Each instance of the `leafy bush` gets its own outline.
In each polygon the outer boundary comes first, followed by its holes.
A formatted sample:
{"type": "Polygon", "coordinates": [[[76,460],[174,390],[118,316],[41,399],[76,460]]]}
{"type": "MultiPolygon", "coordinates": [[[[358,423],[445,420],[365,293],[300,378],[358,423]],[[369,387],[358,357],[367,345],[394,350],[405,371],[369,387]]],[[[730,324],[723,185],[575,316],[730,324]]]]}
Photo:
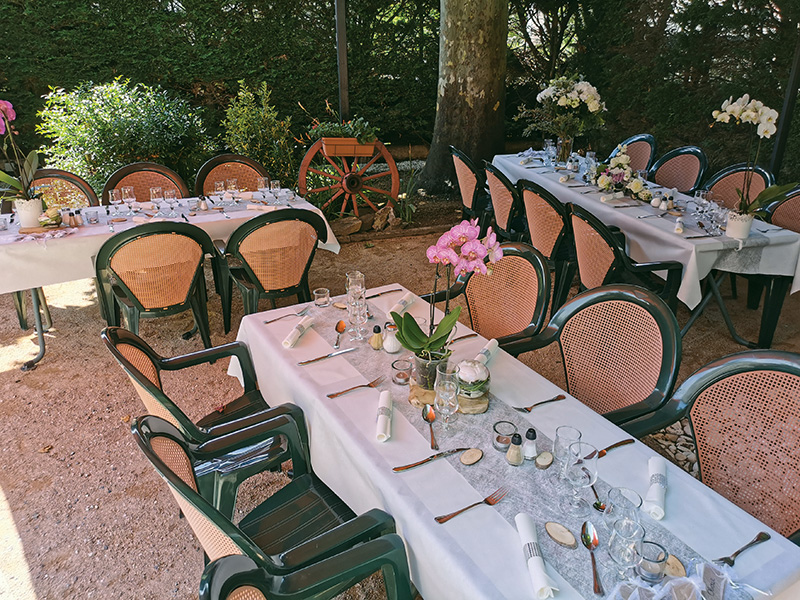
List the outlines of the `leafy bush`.
{"type": "Polygon", "coordinates": [[[287,182],[296,181],[297,175],[297,162],[294,150],[293,136],[290,130],[291,118],[279,120],[276,108],[270,104],[271,91],[264,81],[255,90],[247,86],[244,81],[239,81],[240,88],[238,94],[231,102],[226,112],[226,117],[223,123],[225,144],[231,151],[248,157],[262,164],[271,177],[287,182]]]}
{"type": "Polygon", "coordinates": [[[53,141],[41,149],[47,157],[48,166],[74,172],[88,181],[96,191],[100,192],[109,176],[119,167],[133,162],[150,161],[165,165],[177,171],[187,182],[191,182],[200,165],[214,150],[198,112],[185,101],[175,98],[162,89],[141,84],[131,85],[129,81],[117,78],[113,82],[99,85],[89,82],[81,84],[73,91],[52,88],[45,100],[45,106],[38,114],[42,121],[36,131],[53,141]]]}

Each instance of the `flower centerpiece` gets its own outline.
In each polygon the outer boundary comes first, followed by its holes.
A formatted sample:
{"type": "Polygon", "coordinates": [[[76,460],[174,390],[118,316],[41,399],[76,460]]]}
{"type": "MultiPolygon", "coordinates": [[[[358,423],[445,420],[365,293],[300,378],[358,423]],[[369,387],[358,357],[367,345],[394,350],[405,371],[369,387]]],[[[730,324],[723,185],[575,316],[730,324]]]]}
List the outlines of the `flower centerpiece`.
{"type": "Polygon", "coordinates": [[[445,347],[460,314],[460,305],[449,311],[451,280],[453,274],[462,275],[471,272],[485,274],[490,274],[492,264],[502,258],[502,250],[495,234],[489,229],[485,238],[479,239],[480,229],[475,221],[469,222],[465,220],[444,233],[435,244],[429,247],[426,252],[428,260],[436,266],[430,310],[429,327],[426,335],[410,313],[399,314],[392,311],[391,316],[398,328],[397,337],[403,347],[415,354],[417,372],[416,377],[417,384],[426,389],[432,389],[435,382],[436,365],[447,360],[452,351],[445,347]],[[434,324],[435,312],[434,300],[437,294],[439,280],[442,276],[443,267],[446,275],[445,306],[445,315],[437,325],[434,324]],[[488,257],[489,265],[484,261],[488,257]]]}
{"type": "Polygon", "coordinates": [[[573,138],[604,125],[602,114],[606,109],[595,87],[583,80],[582,76],[575,75],[561,77],[551,80],[546,88],[537,95],[538,107],[529,109],[522,105],[514,120],[526,119],[531,122],[522,134],[527,136],[536,130],[558,136],[561,140],[557,162],[565,162],[571,153],[573,138]]]}
{"type": "Polygon", "coordinates": [[[720,110],[713,111],[712,115],[716,123],[726,123],[747,124],[751,126],[750,131],[747,158],[747,166],[742,188],[737,188],[739,199],[734,209],[729,212],[726,234],[731,237],[742,239],[748,237],[751,225],[756,211],[768,204],[786,197],[786,193],[794,187],[796,183],[770,186],[751,199],[751,185],[754,172],[753,168],[758,162],[762,141],[771,137],[777,130],[776,123],[779,113],[746,94],[734,101],[732,97],[723,102],[720,110]],[[753,144],[757,135],[758,141],[753,155],[753,144]]]}
{"type": "Polygon", "coordinates": [[[627,146],[618,145],[616,154],[606,163],[602,163],[598,166],[591,181],[603,191],[617,193],[621,196],[624,194],[647,203],[652,199],[652,193],[641,179],[633,174],[630,164],[630,158],[627,152],[627,146]]]}
{"type": "Polygon", "coordinates": [[[12,165],[16,176],[11,175],[0,169],[0,182],[9,188],[5,195],[14,201],[21,227],[34,227],[39,225],[39,218],[43,210],[43,203],[40,195],[32,186],[33,177],[38,167],[38,154],[34,149],[25,157],[13,139],[18,133],[10,123],[16,119],[16,113],[11,103],[0,99],[0,135],[5,134],[3,145],[3,153],[7,162],[12,165]]]}

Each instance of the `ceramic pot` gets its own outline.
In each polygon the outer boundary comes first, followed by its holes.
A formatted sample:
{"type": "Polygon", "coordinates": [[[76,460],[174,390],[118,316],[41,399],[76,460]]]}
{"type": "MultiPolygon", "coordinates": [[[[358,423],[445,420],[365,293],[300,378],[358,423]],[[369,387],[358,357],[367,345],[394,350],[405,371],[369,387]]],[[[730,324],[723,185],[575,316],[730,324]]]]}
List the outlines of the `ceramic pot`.
{"type": "Polygon", "coordinates": [[[743,240],[748,238],[750,233],[751,227],[755,216],[751,214],[743,214],[732,211],[728,212],[726,235],[731,238],[736,239],[743,240]]]}
{"type": "Polygon", "coordinates": [[[40,197],[35,199],[18,199],[14,201],[15,206],[15,210],[17,214],[21,228],[38,227],[39,223],[38,219],[43,211],[43,203],[40,197]]]}

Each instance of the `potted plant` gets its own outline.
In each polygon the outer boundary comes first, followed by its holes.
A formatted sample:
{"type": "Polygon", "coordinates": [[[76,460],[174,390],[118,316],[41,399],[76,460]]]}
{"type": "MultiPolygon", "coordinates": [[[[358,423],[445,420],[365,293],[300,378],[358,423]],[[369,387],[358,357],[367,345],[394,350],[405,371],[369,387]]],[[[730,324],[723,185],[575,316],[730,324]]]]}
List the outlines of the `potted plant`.
{"type": "Polygon", "coordinates": [[[7,185],[10,189],[6,194],[6,199],[10,198],[14,201],[21,227],[37,227],[39,223],[39,218],[43,210],[43,203],[40,195],[32,186],[33,177],[38,167],[38,153],[34,150],[24,157],[14,140],[14,136],[18,134],[10,123],[17,118],[12,103],[0,99],[0,135],[6,134],[3,144],[3,153],[7,161],[13,165],[16,177],[0,170],[0,183],[7,185]]]}
{"type": "Polygon", "coordinates": [[[427,335],[422,329],[412,315],[406,313],[402,315],[392,311],[391,316],[398,328],[397,337],[403,347],[414,353],[417,385],[428,390],[433,389],[436,376],[436,365],[446,362],[452,351],[446,345],[460,314],[461,306],[449,311],[451,277],[454,273],[458,275],[470,272],[489,274],[491,265],[502,257],[502,250],[495,234],[489,229],[484,239],[478,239],[480,230],[476,221],[469,222],[465,220],[444,233],[435,244],[428,248],[426,254],[430,263],[437,264],[431,299],[429,325],[427,335]],[[435,311],[433,300],[436,296],[442,266],[446,273],[445,315],[438,324],[434,325],[435,311]],[[489,263],[488,267],[485,258],[489,263]]]}
{"type": "Polygon", "coordinates": [[[583,80],[582,76],[574,75],[569,77],[565,76],[551,80],[546,88],[537,95],[537,102],[542,106],[531,109],[521,106],[514,120],[527,119],[530,123],[523,133],[526,137],[536,130],[558,136],[561,141],[557,161],[564,164],[571,154],[574,137],[604,125],[602,114],[606,109],[595,87],[583,80]]]}
{"type": "Polygon", "coordinates": [[[743,123],[751,125],[747,158],[747,166],[742,188],[737,188],[739,199],[734,209],[728,212],[726,235],[735,239],[746,239],[749,235],[756,211],[775,201],[783,199],[790,190],[795,187],[796,183],[769,186],[752,199],[750,188],[755,171],[752,167],[758,163],[762,140],[771,137],[776,131],[776,122],[779,116],[777,111],[766,106],[758,100],[751,100],[749,95],[745,94],[734,102],[732,96],[722,104],[721,109],[712,112],[712,117],[719,123],[728,123],[732,120],[738,125],[743,123]],[[753,157],[752,150],[755,136],[759,136],[753,157]]]}
{"type": "Polygon", "coordinates": [[[315,117],[307,133],[308,138],[313,141],[321,139],[324,153],[329,156],[368,157],[373,156],[375,143],[379,129],[371,125],[362,116],[346,121],[342,120],[338,114],[326,100],[326,111],[332,120],[321,121],[315,117]]]}
{"type": "Polygon", "coordinates": [[[643,181],[635,176],[630,166],[630,158],[627,152],[627,146],[618,145],[616,154],[606,163],[600,164],[590,176],[591,182],[598,186],[601,190],[614,193],[620,197],[627,195],[635,199],[647,202],[652,201],[652,194],[643,181]]]}

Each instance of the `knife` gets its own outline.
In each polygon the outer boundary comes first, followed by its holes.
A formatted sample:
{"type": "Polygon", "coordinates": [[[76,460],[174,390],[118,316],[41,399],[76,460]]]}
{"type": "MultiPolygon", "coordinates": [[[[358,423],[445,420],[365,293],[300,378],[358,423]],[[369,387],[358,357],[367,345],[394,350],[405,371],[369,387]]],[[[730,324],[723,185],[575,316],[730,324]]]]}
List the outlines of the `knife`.
{"type": "Polygon", "coordinates": [[[449,345],[462,340],[476,337],[479,335],[476,333],[470,333],[455,338],[445,345],[449,345]]]}
{"type": "Polygon", "coordinates": [[[307,360],[301,361],[296,364],[302,366],[310,364],[332,357],[339,355],[356,350],[358,348],[352,347],[345,349],[336,351],[322,356],[307,360]]]}
{"type": "Polygon", "coordinates": [[[635,439],[627,439],[615,443],[610,445],[604,449],[600,450],[597,457],[598,459],[603,457],[610,451],[616,448],[628,445],[634,443],[635,439]]]}
{"type": "Polygon", "coordinates": [[[390,293],[403,291],[402,289],[398,288],[394,289],[392,289],[380,292],[367,296],[366,295],[366,299],[372,299],[390,293]]]}
{"type": "Polygon", "coordinates": [[[452,450],[436,453],[420,461],[406,465],[392,468],[394,472],[401,472],[427,463],[439,458],[448,456],[468,450],[470,448],[458,448],[452,450]]]}
{"type": "Polygon", "coordinates": [[[187,214],[181,214],[182,218],[188,223],[190,222],[186,215],[187,214]]]}

